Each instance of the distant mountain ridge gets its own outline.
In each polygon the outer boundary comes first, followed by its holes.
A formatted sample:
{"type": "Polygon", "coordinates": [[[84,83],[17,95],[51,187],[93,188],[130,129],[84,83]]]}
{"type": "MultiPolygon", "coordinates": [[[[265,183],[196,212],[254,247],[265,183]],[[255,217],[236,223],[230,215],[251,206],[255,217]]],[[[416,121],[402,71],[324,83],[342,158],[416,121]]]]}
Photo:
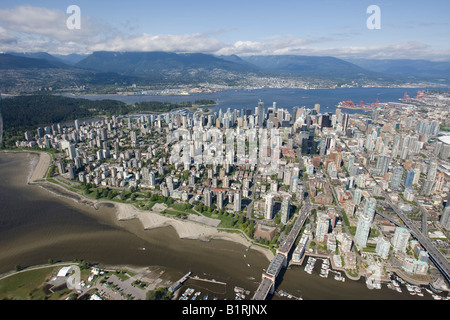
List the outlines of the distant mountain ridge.
{"type": "Polygon", "coordinates": [[[440,78],[450,80],[450,61],[432,61],[421,59],[413,60],[415,59],[347,59],[347,61],[366,69],[376,71],[387,74],[412,78],[415,79],[420,79],[437,80],[440,78]]]}
{"type": "Polygon", "coordinates": [[[208,83],[224,85],[238,85],[246,84],[248,79],[254,79],[266,77],[286,77],[309,81],[324,80],[331,85],[335,83],[347,83],[354,81],[361,83],[396,83],[414,80],[431,80],[450,79],[450,62],[439,63],[423,60],[384,60],[362,59],[345,60],[327,56],[275,55],[258,55],[241,57],[234,55],[222,56],[200,53],[148,52],[124,52],[101,51],[86,55],[52,55],[44,52],[28,53],[11,53],[0,54],[0,70],[9,69],[8,73],[0,74],[0,90],[10,90],[19,84],[22,88],[32,87],[24,82],[32,82],[33,86],[62,88],[69,83],[77,85],[129,85],[134,84],[160,86],[208,83]]]}
{"type": "Polygon", "coordinates": [[[253,56],[243,57],[244,60],[257,66],[263,70],[291,75],[325,78],[342,79],[351,79],[355,80],[362,79],[379,79],[383,78],[388,79],[392,78],[381,73],[368,70],[349,62],[334,57],[326,56],[313,56],[291,55],[255,55],[253,56]]]}
{"type": "Polygon", "coordinates": [[[70,68],[69,66],[61,62],[54,58],[50,55],[42,55],[40,54],[35,56],[46,57],[42,58],[30,57],[25,54],[22,55],[18,54],[11,54],[5,53],[0,55],[0,69],[17,69],[36,68],[40,69],[53,68],[61,69],[59,68],[70,68]]]}
{"type": "Polygon", "coordinates": [[[109,52],[104,51],[100,52],[95,52],[75,65],[78,67],[113,72],[132,74],[143,74],[159,72],[166,70],[175,70],[179,71],[200,68],[207,70],[212,70],[216,68],[233,71],[257,71],[256,68],[220,58],[212,55],[197,53],[184,53],[152,52],[109,52]]]}

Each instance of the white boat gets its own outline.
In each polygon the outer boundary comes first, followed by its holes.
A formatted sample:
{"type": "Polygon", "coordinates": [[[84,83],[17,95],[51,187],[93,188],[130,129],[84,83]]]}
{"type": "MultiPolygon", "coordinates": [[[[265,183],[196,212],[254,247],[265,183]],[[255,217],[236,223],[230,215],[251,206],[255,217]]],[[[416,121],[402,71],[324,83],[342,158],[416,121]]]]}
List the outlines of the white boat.
{"type": "Polygon", "coordinates": [[[442,298],[442,297],[436,294],[433,294],[432,297],[436,300],[441,300],[442,298]]]}
{"type": "Polygon", "coordinates": [[[426,288],[424,289],[430,294],[434,294],[430,289],[426,288]]]}

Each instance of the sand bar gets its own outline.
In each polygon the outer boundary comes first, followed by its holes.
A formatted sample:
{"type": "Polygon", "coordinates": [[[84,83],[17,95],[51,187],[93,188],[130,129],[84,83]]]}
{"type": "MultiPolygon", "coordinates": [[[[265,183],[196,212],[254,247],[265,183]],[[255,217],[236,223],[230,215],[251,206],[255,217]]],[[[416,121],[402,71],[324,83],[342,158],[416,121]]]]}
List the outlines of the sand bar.
{"type": "Polygon", "coordinates": [[[48,153],[44,152],[39,152],[39,160],[32,173],[28,181],[28,183],[32,183],[38,180],[45,178],[48,169],[51,163],[51,157],[48,153]]]}

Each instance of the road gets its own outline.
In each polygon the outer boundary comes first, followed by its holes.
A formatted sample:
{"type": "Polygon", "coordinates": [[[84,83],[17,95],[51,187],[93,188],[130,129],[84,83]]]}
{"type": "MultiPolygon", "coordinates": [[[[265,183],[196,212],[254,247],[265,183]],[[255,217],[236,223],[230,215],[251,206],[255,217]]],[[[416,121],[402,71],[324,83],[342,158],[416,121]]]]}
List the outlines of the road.
{"type": "MultiPolygon", "coordinates": [[[[422,246],[428,253],[431,260],[439,270],[447,281],[450,282],[450,263],[438,249],[434,245],[427,236],[423,234],[405,214],[394,204],[389,195],[386,191],[382,191],[382,194],[385,198],[390,207],[395,211],[397,215],[402,221],[410,232],[414,238],[416,238],[422,246]]],[[[372,178],[375,182],[379,185],[376,179],[375,179],[370,175],[370,171],[362,164],[358,163],[372,178]]],[[[347,150],[350,150],[344,140],[340,141],[346,146],[347,150]]]]}
{"type": "Polygon", "coordinates": [[[423,247],[429,254],[430,258],[445,278],[446,280],[450,282],[450,263],[445,257],[434,245],[427,236],[423,234],[405,214],[399,209],[393,203],[390,199],[390,195],[386,192],[383,192],[383,194],[389,203],[392,208],[408,229],[413,236],[423,247]]]}

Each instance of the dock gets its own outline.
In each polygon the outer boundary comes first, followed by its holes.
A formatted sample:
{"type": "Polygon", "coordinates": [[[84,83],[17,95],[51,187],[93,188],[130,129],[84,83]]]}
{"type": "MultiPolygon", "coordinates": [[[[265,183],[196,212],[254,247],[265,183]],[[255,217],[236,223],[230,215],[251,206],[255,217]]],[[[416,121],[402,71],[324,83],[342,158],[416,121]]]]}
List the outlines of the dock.
{"type": "Polygon", "coordinates": [[[193,276],[195,277],[188,277],[191,279],[201,281],[212,283],[224,285],[227,285],[227,283],[218,281],[214,279],[211,280],[206,278],[201,278],[197,276],[193,276]]]}
{"type": "Polygon", "coordinates": [[[169,291],[171,292],[175,292],[178,288],[180,288],[185,281],[190,277],[191,273],[192,272],[189,272],[186,274],[180,279],[174,283],[169,287],[169,291]]]}

